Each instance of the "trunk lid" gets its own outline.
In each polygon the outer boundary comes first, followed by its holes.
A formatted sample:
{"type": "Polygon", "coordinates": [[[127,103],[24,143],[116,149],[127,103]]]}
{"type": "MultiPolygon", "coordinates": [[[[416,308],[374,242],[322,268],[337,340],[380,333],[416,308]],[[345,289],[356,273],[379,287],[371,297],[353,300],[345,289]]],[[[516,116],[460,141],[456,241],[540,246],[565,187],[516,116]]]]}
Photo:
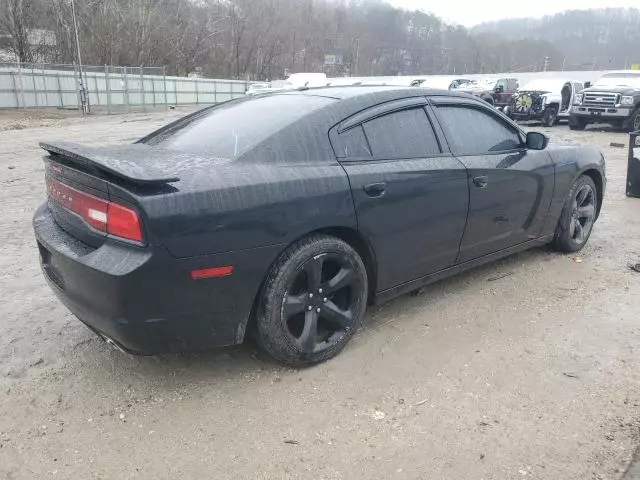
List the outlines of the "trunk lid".
{"type": "MultiPolygon", "coordinates": [[[[89,147],[68,142],[44,142],[39,145],[49,153],[45,158],[46,169],[45,174],[48,193],[48,206],[56,223],[71,235],[89,245],[98,248],[114,232],[113,225],[108,225],[112,220],[122,226],[122,219],[137,222],[140,229],[141,209],[136,199],[140,193],[157,191],[168,184],[179,180],[176,175],[162,169],[162,165],[169,165],[167,157],[164,162],[156,162],[157,155],[149,155],[149,147],[144,145],[128,145],[106,148],[89,147]]],[[[125,240],[142,245],[143,240],[134,236],[125,240]]]]}

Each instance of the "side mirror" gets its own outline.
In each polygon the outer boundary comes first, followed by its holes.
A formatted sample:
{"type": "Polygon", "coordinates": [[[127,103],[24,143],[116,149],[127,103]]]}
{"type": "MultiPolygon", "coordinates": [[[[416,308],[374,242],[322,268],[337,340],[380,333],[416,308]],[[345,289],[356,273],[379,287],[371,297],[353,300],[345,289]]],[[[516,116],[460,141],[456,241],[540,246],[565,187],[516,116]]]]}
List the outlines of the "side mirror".
{"type": "Polygon", "coordinates": [[[543,150],[547,147],[549,139],[544,134],[537,132],[528,132],[526,138],[526,148],[533,150],[543,150]]]}

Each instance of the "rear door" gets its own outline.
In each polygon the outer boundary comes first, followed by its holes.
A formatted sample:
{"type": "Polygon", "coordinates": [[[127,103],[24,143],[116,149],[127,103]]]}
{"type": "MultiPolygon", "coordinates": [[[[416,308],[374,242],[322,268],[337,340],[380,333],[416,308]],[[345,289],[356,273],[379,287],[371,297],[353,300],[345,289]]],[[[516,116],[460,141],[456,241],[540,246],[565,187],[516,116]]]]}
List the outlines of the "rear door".
{"type": "Polygon", "coordinates": [[[551,157],[546,150],[539,151],[527,150],[524,144],[524,136],[518,128],[500,114],[478,102],[449,97],[433,97],[435,109],[451,150],[467,168],[469,175],[470,203],[469,216],[460,249],[458,264],[538,237],[546,218],[554,187],[554,169],[551,157]]]}
{"type": "Polygon", "coordinates": [[[498,91],[494,92],[493,97],[495,106],[502,106],[508,104],[510,100],[512,94],[509,90],[509,80],[505,78],[497,80],[495,87],[498,91]]]}
{"type": "Polygon", "coordinates": [[[381,291],[453,265],[456,259],[466,220],[468,205],[468,186],[465,166],[441,144],[442,133],[438,126],[435,130],[425,109],[426,101],[422,96],[378,105],[346,120],[330,133],[334,149],[349,178],[358,219],[358,227],[374,248],[378,270],[377,290],[381,291]]]}

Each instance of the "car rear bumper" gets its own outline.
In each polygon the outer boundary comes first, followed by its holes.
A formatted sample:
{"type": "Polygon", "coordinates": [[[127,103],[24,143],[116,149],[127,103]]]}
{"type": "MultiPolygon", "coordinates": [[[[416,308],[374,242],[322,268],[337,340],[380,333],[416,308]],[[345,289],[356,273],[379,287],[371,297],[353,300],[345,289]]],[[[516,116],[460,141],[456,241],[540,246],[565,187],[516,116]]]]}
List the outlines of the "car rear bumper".
{"type": "Polygon", "coordinates": [[[82,322],[126,351],[139,354],[153,354],[182,351],[194,351],[241,342],[254,299],[263,277],[278,249],[271,247],[237,252],[177,259],[173,257],[161,246],[137,247],[110,240],[96,249],[77,240],[58,227],[45,203],[35,213],[33,223],[44,275],[56,295],[82,322]],[[227,277],[193,280],[189,272],[193,270],[228,265],[234,266],[233,274],[227,277]]]}

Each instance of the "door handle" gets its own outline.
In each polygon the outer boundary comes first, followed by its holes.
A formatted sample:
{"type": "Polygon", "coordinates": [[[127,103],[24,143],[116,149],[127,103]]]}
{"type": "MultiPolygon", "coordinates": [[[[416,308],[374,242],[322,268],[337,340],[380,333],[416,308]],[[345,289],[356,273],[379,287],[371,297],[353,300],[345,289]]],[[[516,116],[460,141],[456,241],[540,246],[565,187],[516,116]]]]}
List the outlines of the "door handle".
{"type": "Polygon", "coordinates": [[[369,184],[363,186],[363,189],[366,195],[372,198],[377,198],[383,196],[385,192],[386,186],[386,182],[381,182],[377,183],[373,183],[369,184]]]}
{"type": "Polygon", "coordinates": [[[472,181],[475,186],[480,189],[484,189],[487,187],[488,183],[488,177],[486,176],[477,176],[479,177],[474,177],[472,181]]]}

